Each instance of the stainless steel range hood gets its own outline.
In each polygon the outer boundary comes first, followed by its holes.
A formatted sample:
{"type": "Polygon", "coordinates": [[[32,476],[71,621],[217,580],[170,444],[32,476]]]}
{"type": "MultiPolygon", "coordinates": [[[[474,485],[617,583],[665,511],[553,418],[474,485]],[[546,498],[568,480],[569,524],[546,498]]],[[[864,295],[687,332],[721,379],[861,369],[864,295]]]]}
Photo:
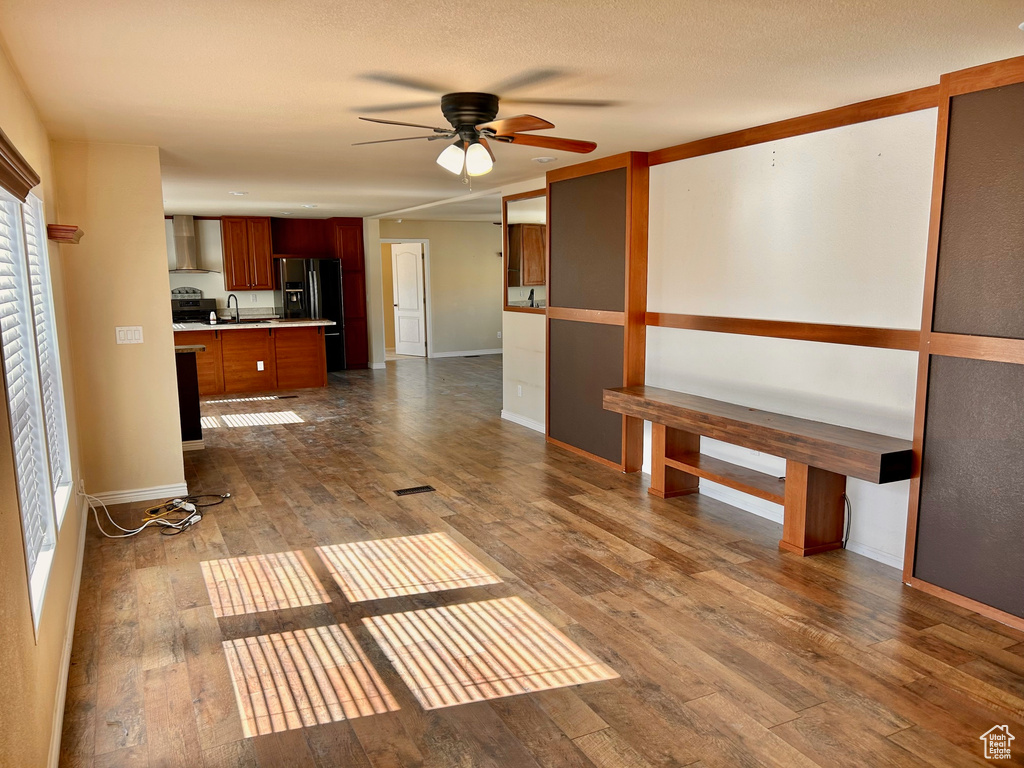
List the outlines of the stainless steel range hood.
{"type": "Polygon", "coordinates": [[[204,268],[199,259],[196,240],[194,220],[192,215],[174,215],[172,219],[174,253],[176,267],[169,272],[176,273],[208,273],[212,271],[204,268]]]}

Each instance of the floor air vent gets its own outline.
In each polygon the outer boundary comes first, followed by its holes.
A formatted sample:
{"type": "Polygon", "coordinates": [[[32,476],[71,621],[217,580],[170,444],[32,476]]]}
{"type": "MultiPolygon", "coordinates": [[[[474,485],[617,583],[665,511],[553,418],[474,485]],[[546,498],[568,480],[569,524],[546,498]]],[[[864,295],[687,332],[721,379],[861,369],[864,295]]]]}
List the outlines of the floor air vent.
{"type": "Polygon", "coordinates": [[[436,491],[436,489],[429,485],[425,485],[419,486],[395,490],[394,493],[397,496],[402,496],[423,493],[436,491]]]}

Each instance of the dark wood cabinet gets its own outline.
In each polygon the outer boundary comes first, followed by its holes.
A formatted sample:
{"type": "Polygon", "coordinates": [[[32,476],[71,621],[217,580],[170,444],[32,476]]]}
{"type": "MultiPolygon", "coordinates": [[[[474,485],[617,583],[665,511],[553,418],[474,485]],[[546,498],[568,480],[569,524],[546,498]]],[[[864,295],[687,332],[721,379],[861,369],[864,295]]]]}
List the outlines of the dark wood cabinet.
{"type": "Polygon", "coordinates": [[[246,392],[274,390],[277,385],[273,329],[261,328],[249,330],[229,330],[221,333],[221,341],[225,392],[246,392]]]}
{"type": "Polygon", "coordinates": [[[277,389],[294,389],[326,386],[326,355],[324,339],[324,326],[312,327],[286,328],[273,330],[276,358],[277,380],[277,389]]]}
{"type": "Polygon", "coordinates": [[[542,224],[511,224],[509,228],[508,287],[533,286],[545,285],[546,280],[546,227],[542,224]]]}
{"type": "Polygon", "coordinates": [[[365,263],[363,245],[363,229],[362,220],[357,218],[337,218],[330,220],[334,228],[335,251],[341,261],[344,297],[344,324],[346,363],[348,369],[368,367],[369,357],[365,280],[365,263]]]}
{"type": "Polygon", "coordinates": [[[221,222],[222,230],[225,290],[273,290],[275,286],[275,273],[272,255],[270,219],[265,217],[223,217],[221,222]]]}
{"type": "Polygon", "coordinates": [[[296,219],[274,218],[271,221],[271,238],[273,255],[277,258],[337,258],[332,239],[332,229],[328,219],[296,219]]]}
{"type": "Polygon", "coordinates": [[[201,396],[220,394],[224,392],[224,380],[221,341],[219,331],[180,331],[174,333],[174,345],[185,345],[200,344],[206,347],[206,351],[196,353],[196,362],[199,392],[201,396]]]}

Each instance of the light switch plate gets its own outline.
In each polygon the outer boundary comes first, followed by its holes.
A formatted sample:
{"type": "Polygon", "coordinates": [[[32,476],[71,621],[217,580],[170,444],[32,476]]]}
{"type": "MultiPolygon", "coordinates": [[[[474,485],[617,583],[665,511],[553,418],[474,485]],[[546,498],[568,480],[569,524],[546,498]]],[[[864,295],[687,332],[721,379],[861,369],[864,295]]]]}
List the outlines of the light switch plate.
{"type": "Polygon", "coordinates": [[[120,326],[116,328],[116,344],[143,344],[143,330],[142,326],[120,326]]]}
{"type": "Polygon", "coordinates": [[[264,361],[257,361],[257,371],[264,371],[264,361]]]}

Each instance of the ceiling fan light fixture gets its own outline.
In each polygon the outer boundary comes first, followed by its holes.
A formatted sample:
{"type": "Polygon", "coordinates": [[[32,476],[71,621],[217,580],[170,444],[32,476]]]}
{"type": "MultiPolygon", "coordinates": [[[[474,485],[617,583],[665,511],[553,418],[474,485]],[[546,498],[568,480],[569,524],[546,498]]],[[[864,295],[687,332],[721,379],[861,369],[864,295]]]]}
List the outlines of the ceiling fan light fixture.
{"type": "Polygon", "coordinates": [[[472,176],[480,176],[489,173],[493,167],[493,162],[487,149],[480,142],[473,142],[467,149],[465,155],[465,164],[467,175],[472,176]]]}
{"type": "Polygon", "coordinates": [[[461,174],[466,163],[466,153],[463,141],[459,140],[444,149],[440,154],[436,161],[441,167],[450,172],[457,175],[461,174]]]}

